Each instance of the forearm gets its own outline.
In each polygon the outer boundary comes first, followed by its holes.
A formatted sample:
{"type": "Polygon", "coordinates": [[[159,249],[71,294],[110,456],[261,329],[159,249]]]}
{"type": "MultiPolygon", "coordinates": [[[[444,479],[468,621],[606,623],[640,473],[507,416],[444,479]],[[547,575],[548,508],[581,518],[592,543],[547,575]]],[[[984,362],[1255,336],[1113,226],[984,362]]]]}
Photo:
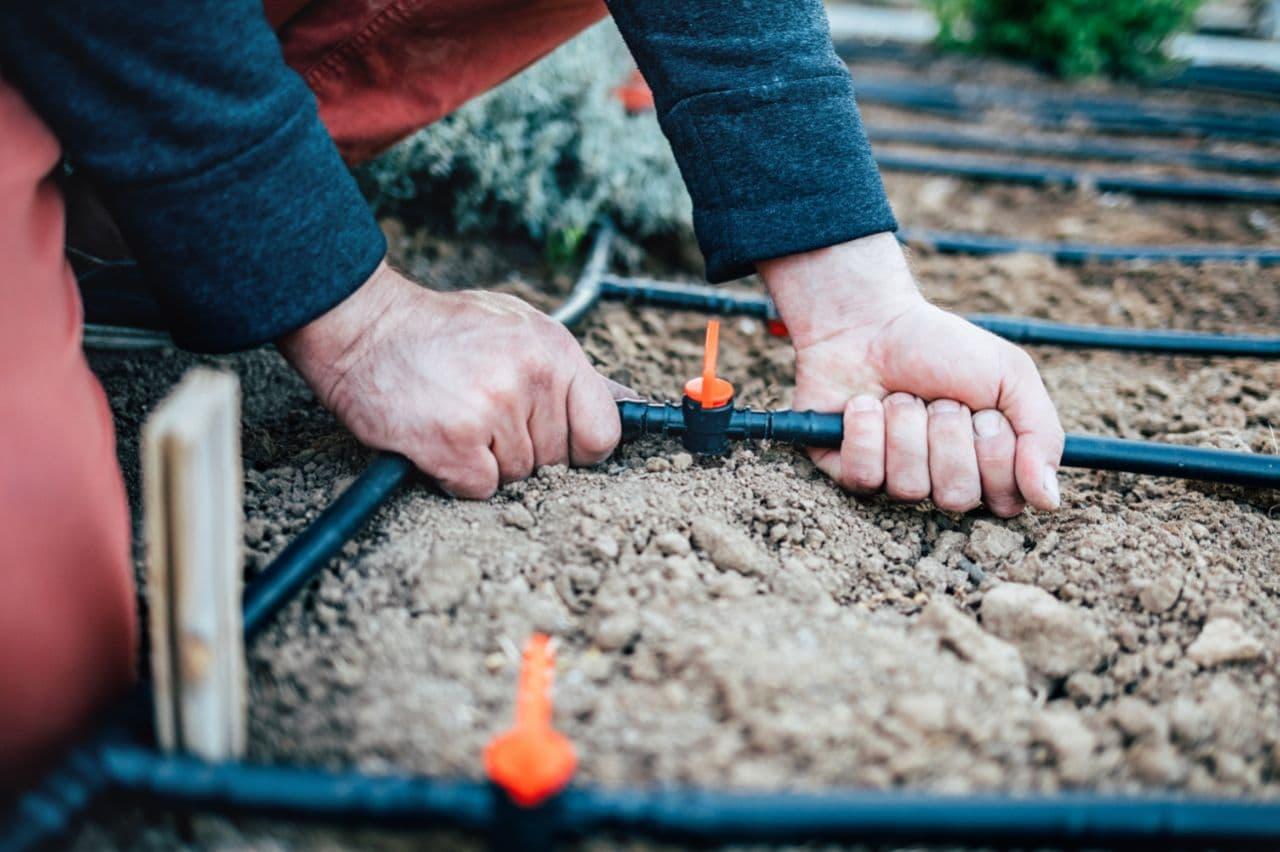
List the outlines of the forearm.
{"type": "Polygon", "coordinates": [[[144,12],[117,0],[89,3],[49,0],[41,3],[8,3],[0,39],[5,74],[17,83],[62,143],[65,155],[95,183],[172,320],[175,337],[188,348],[216,351],[242,348],[270,340],[309,321],[346,297],[371,275],[386,250],[382,236],[319,119],[309,89],[285,64],[258,0],[231,0],[216,5],[170,1],[148,4],[144,12]]]}
{"type": "Polygon", "coordinates": [[[761,0],[746,10],[734,0],[674,4],[661,0],[610,0],[610,8],[654,94],[660,123],[671,142],[694,202],[695,229],[707,260],[708,277],[716,282],[751,273],[757,261],[808,251],[896,228],[858,113],[848,72],[833,50],[820,0],[761,0]]]}

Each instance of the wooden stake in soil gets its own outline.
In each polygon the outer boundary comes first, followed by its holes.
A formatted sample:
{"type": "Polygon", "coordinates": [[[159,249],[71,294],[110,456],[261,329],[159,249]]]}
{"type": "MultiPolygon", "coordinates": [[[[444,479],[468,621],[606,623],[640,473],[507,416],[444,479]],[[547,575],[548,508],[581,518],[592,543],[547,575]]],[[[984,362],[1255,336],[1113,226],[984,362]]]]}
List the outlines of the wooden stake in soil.
{"type": "Polygon", "coordinates": [[[187,753],[212,762],[242,757],[247,743],[246,671],[240,607],[242,576],[242,483],[238,379],[233,375],[205,369],[190,370],[178,387],[153,411],[142,431],[142,453],[152,674],[157,737],[164,751],[187,753]]]}

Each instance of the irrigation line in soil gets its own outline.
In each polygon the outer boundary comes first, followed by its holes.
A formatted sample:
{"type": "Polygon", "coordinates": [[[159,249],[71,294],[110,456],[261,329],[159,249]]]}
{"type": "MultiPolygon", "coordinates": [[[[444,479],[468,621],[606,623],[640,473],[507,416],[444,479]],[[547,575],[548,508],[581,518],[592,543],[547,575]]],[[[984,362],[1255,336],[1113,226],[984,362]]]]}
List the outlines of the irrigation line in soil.
{"type": "Polygon", "coordinates": [[[874,158],[882,169],[955,177],[975,181],[1011,183],[1040,187],[1091,188],[1101,192],[1113,192],[1139,196],[1205,201],[1236,201],[1267,204],[1280,203],[1280,185],[1219,181],[1195,180],[1084,172],[1053,166],[1005,161],[997,162],[932,155],[926,156],[878,151],[874,158]]]}
{"type": "Polygon", "coordinates": [[[916,228],[901,228],[897,237],[904,243],[930,248],[938,252],[979,256],[1015,253],[1026,253],[1048,256],[1061,263],[1116,262],[1138,261],[1169,262],[1191,265],[1213,262],[1255,263],[1261,266],[1280,264],[1280,249],[1241,246],[1118,245],[1057,242],[992,235],[963,233],[916,228]]]}
{"type": "MultiPolygon", "coordinates": [[[[1154,86],[1166,88],[1200,89],[1246,97],[1280,99],[1280,71],[1264,68],[1206,64],[1191,64],[1171,75],[1151,81],[1154,86]]],[[[855,38],[838,38],[834,45],[837,54],[847,62],[872,60],[896,62],[917,70],[923,70],[937,59],[937,54],[917,46],[900,42],[876,41],[865,41],[855,38]]]]}
{"type": "Polygon", "coordinates": [[[867,132],[872,143],[892,143],[931,146],[954,150],[973,150],[1078,159],[1182,166],[1201,169],[1257,174],[1280,174],[1280,158],[1246,157],[1164,147],[1131,144],[1092,139],[1058,139],[1017,136],[996,136],[942,127],[891,126],[868,125],[867,132]]]}
{"type": "MultiPolygon", "coordinates": [[[[1063,466],[1205,481],[1255,488],[1280,488],[1280,456],[1193,447],[1097,436],[1068,434],[1062,458],[1063,466]]],[[[808,411],[734,409],[728,423],[727,436],[734,440],[773,440],[811,447],[838,448],[843,440],[843,414],[808,411]]],[[[626,401],[618,403],[624,436],[630,438],[646,435],[681,436],[685,431],[685,416],[681,407],[673,404],[626,401]]]]}
{"type": "Polygon", "coordinates": [[[1000,848],[1046,846],[1057,848],[1151,848],[1153,844],[1240,849],[1273,849],[1280,840],[1280,804],[1221,799],[1079,795],[1009,797],[1004,795],[956,796],[854,790],[817,793],[762,793],[684,789],[668,790],[571,787],[542,807],[526,811],[503,807],[502,793],[478,781],[396,776],[375,776],[245,764],[207,764],[190,758],[162,756],[147,750],[117,747],[104,750],[103,762],[116,790],[129,797],[182,810],[389,828],[450,829],[514,836],[521,850],[532,846],[518,829],[525,819],[550,843],[599,836],[645,837],[665,842],[704,845],[825,842],[874,843],[961,843],[1000,848]]]}
{"type": "MultiPolygon", "coordinates": [[[[1173,330],[1151,330],[1070,324],[1022,317],[971,313],[966,319],[1013,343],[1199,356],[1280,357],[1280,336],[1227,335],[1173,330]]],[[[768,296],[695,284],[610,276],[601,279],[600,299],[642,306],[650,306],[728,316],[745,316],[772,322],[779,319],[772,301],[768,296]]]]}
{"type": "Polygon", "coordinates": [[[861,75],[855,82],[858,99],[865,103],[876,103],[965,120],[993,109],[1010,110],[1036,126],[1056,128],[1083,126],[1096,131],[1153,135],[1198,135],[1245,140],[1270,141],[1280,139],[1280,119],[1271,113],[1150,106],[1134,99],[1040,95],[1013,88],[937,83],[861,75]]]}

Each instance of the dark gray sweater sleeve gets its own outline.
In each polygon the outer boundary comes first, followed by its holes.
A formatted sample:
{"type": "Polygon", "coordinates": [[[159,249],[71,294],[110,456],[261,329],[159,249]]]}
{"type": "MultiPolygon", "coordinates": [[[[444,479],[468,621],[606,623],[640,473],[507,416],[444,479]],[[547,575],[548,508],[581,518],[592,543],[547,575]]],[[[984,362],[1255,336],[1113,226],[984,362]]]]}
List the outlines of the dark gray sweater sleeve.
{"type": "Polygon", "coordinates": [[[173,322],[173,335],[183,346],[203,351],[229,351],[271,340],[308,322],[345,298],[369,276],[385,254],[385,241],[318,116],[311,91],[284,63],[278,43],[263,14],[261,0],[161,0],[143,5],[115,0],[0,2],[0,73],[16,83],[62,143],[65,155],[95,181],[173,322]]]}
{"type": "Polygon", "coordinates": [[[694,203],[694,226],[706,260],[708,279],[719,282],[754,272],[755,261],[818,248],[897,228],[861,123],[850,76],[833,49],[821,0],[608,0],[611,11],[654,94],[660,123],[672,145],[694,203]]]}

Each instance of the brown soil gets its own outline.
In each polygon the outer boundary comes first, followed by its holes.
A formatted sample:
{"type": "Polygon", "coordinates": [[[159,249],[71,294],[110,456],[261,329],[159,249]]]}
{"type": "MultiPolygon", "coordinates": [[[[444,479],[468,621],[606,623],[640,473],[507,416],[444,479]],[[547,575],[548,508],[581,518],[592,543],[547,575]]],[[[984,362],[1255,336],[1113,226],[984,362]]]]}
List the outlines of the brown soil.
{"type": "MultiPolygon", "coordinates": [[[[947,790],[1163,790],[1274,797],[1280,790],[1280,494],[1081,471],[1065,475],[1063,511],[1000,521],[980,513],[964,517],[842,494],[789,447],[743,446],[723,461],[694,461],[675,445],[646,442],[626,447],[597,470],[547,469],[486,503],[450,502],[420,484],[403,491],[251,648],[251,758],[270,762],[475,777],[486,738],[509,722],[519,646],[534,629],[560,640],[557,721],[579,745],[583,781],[815,789],[841,785],[947,790]]],[[[136,434],[149,406],[193,363],[209,360],[239,372],[243,381],[248,570],[258,572],[361,468],[368,458],[320,407],[274,351],[217,359],[174,353],[94,356],[117,415],[124,468],[136,497],[136,434]]],[[[1280,270],[1225,265],[1196,268],[1144,265],[1066,268],[1032,257],[973,259],[916,253],[915,266],[927,294],[948,306],[1100,323],[1275,333],[1280,327],[1280,270]]],[[[1280,453],[1280,363],[1045,351],[1036,354],[1068,430],[1280,453]]],[[[956,227],[956,214],[1019,234],[1118,241],[1276,241],[1222,220],[1219,208],[1156,204],[1106,206],[1033,190],[962,187],[933,212],[917,200],[930,179],[889,177],[902,221],[956,227]],[[1064,204],[1082,230],[1063,234],[1064,204]]],[[[697,363],[702,317],[605,305],[581,334],[602,370],[654,396],[674,397],[697,363]]],[[[392,243],[409,264],[430,245],[438,254],[422,269],[446,282],[496,283],[548,303],[569,284],[530,256],[396,232],[392,243]]],[[[791,378],[790,348],[751,321],[734,320],[724,329],[722,365],[751,405],[786,404],[791,378]]],[[[197,825],[198,848],[367,848],[384,840],[257,823],[197,825]]],[[[165,819],[130,813],[99,820],[81,833],[79,848],[181,847],[165,819]]]]}

